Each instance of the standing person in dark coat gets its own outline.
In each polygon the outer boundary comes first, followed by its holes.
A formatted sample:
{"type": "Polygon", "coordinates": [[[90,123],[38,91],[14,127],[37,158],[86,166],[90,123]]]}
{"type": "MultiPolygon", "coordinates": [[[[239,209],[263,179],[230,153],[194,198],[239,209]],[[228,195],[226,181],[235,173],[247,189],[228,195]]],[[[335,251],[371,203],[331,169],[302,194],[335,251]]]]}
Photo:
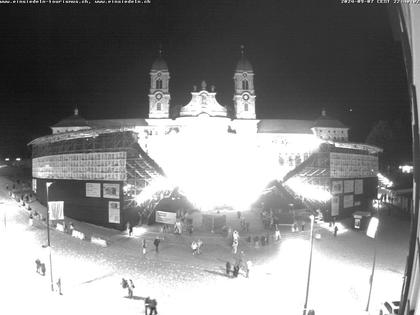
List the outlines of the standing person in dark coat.
{"type": "Polygon", "coordinates": [[[157,303],[156,299],[151,299],[149,305],[150,311],[149,315],[155,315],[159,314],[157,312],[157,303]]]}
{"type": "Polygon", "coordinates": [[[39,273],[40,273],[41,267],[41,261],[38,259],[35,260],[36,266],[36,272],[39,273]]]}
{"type": "Polygon", "coordinates": [[[45,276],[46,268],[44,263],[41,263],[40,268],[41,266],[41,272],[43,276],[45,276]]]}
{"type": "Polygon", "coordinates": [[[230,277],[231,267],[231,265],[229,261],[227,262],[226,263],[226,274],[229,278],[230,277]]]}
{"type": "Polygon", "coordinates": [[[142,242],[142,252],[144,256],[146,253],[147,244],[146,243],[146,239],[143,239],[142,242]]]}
{"type": "Polygon", "coordinates": [[[57,288],[57,292],[60,294],[58,295],[62,295],[62,289],[61,278],[58,278],[58,281],[56,282],[57,288]]]}
{"type": "Polygon", "coordinates": [[[160,239],[158,238],[159,237],[155,238],[154,242],[156,253],[158,253],[158,248],[160,243],[160,239]]]}
{"type": "Polygon", "coordinates": [[[233,269],[233,276],[234,278],[238,277],[239,271],[240,268],[238,264],[235,264],[234,268],[233,269]]]}
{"type": "Polygon", "coordinates": [[[337,236],[338,228],[336,225],[334,228],[334,237],[336,237],[337,236]]]}

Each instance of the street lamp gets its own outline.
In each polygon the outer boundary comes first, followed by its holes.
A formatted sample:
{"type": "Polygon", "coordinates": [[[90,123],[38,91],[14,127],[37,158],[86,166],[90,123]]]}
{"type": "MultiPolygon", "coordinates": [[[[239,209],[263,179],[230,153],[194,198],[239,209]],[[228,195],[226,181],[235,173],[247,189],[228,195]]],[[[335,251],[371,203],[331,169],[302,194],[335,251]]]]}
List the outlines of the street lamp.
{"type": "Polygon", "coordinates": [[[47,210],[47,240],[48,244],[47,245],[49,253],[50,269],[50,273],[51,289],[54,293],[53,277],[52,264],[51,250],[50,243],[50,236],[49,217],[49,188],[52,183],[53,182],[46,182],[46,190],[47,210]]]}
{"type": "MultiPolygon", "coordinates": [[[[376,247],[376,242],[374,241],[374,253],[372,269],[369,281],[370,285],[369,293],[368,298],[366,309],[366,313],[367,311],[368,313],[370,301],[374,274],[376,262],[376,252],[377,254],[376,247]]],[[[369,225],[367,231],[367,236],[375,240],[376,233],[379,222],[379,219],[376,217],[372,217],[370,220],[369,225]]]]}
{"type": "Polygon", "coordinates": [[[310,280],[311,272],[312,257],[313,247],[313,234],[314,216],[312,215],[310,215],[311,224],[310,237],[310,254],[308,270],[307,286],[306,291],[306,295],[303,313],[303,315],[306,315],[307,305],[309,293],[310,280]]]}

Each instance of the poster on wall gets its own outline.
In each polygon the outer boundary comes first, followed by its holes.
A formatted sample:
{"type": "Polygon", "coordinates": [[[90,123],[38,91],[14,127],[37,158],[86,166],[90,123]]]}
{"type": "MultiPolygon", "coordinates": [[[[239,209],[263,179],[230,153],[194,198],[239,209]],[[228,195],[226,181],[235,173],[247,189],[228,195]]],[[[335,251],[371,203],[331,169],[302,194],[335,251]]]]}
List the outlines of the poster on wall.
{"type": "Polygon", "coordinates": [[[331,183],[332,189],[331,188],[332,194],[338,194],[343,192],[343,181],[332,181],[332,185],[331,183]]]}
{"type": "Polygon", "coordinates": [[[362,194],[363,192],[363,179],[359,179],[355,180],[355,186],[354,193],[357,194],[362,194]]]}
{"type": "Polygon", "coordinates": [[[171,224],[175,224],[176,222],[176,213],[160,211],[156,211],[156,217],[155,221],[160,223],[171,224]]]}
{"type": "Polygon", "coordinates": [[[344,193],[350,193],[354,191],[354,180],[345,180],[344,183],[344,193]]]}
{"type": "Polygon", "coordinates": [[[49,219],[52,220],[64,220],[64,201],[49,201],[48,203],[49,219]]]}
{"type": "Polygon", "coordinates": [[[101,197],[100,190],[100,183],[86,183],[86,197],[101,197]]]}
{"type": "Polygon", "coordinates": [[[120,202],[116,201],[109,201],[109,223],[120,223],[120,202]]]}
{"type": "Polygon", "coordinates": [[[343,202],[343,207],[346,208],[353,207],[353,195],[344,195],[343,202]]]}
{"type": "Polygon", "coordinates": [[[103,197],[106,198],[110,198],[119,199],[119,195],[120,185],[118,184],[109,184],[104,183],[103,186],[103,197]]]}
{"type": "Polygon", "coordinates": [[[331,216],[338,216],[339,214],[339,196],[333,196],[331,200],[331,216]]]}
{"type": "Polygon", "coordinates": [[[32,189],[35,194],[37,191],[37,181],[34,177],[32,180],[32,189]]]}

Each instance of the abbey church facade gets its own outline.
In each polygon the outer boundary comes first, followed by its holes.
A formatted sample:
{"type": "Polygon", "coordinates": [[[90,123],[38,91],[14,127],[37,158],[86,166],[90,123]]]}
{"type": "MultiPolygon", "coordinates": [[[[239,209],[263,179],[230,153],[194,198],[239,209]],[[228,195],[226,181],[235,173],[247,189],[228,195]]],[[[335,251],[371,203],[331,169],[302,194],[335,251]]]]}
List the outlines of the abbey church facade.
{"type": "MultiPolygon", "coordinates": [[[[379,148],[363,144],[348,142],[348,128],[339,121],[328,116],[324,110],[319,118],[312,120],[288,119],[257,119],[256,114],[256,97],[253,67],[242,50],[233,75],[233,113],[228,112],[226,105],[218,103],[214,87],[208,87],[205,82],[193,89],[189,103],[179,107],[179,112],[174,115],[171,111],[170,71],[161,53],[153,64],[150,71],[149,114],[147,118],[85,120],[77,112],[52,126],[52,134],[31,141],[33,156],[33,186],[40,199],[46,201],[45,182],[56,182],[56,199],[72,200],[64,204],[65,215],[97,224],[119,228],[125,223],[128,209],[134,206],[130,202],[125,188],[129,186],[138,192],[147,187],[155,175],[169,174],[179,169],[209,167],[209,163],[216,164],[220,156],[231,150],[257,151],[271,169],[272,180],[283,181],[293,195],[303,200],[310,207],[320,207],[319,201],[307,194],[308,187],[325,190],[331,196],[322,201],[325,216],[341,216],[367,207],[375,195],[379,148]],[[86,207],[96,208],[94,213],[86,207]],[[174,166],[174,155],[178,157],[174,166]]],[[[243,167],[243,173],[260,166],[254,164],[250,158],[243,167]]]]}

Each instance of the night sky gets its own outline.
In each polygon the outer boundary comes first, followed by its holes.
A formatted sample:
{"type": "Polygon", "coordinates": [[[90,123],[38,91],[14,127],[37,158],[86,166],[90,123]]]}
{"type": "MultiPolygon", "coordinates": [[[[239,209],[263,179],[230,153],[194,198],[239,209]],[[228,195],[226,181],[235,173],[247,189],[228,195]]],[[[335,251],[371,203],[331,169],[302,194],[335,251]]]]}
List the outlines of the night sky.
{"type": "Polygon", "coordinates": [[[277,118],[316,119],[324,106],[329,115],[336,117],[351,128],[351,140],[363,142],[375,121],[400,119],[405,123],[408,145],[410,114],[406,81],[400,42],[393,39],[386,5],[343,5],[338,1],[247,1],[165,1],[151,0],[152,4],[134,5],[40,5],[4,6],[0,8],[1,59],[0,78],[0,157],[27,154],[26,144],[32,139],[50,133],[49,126],[70,115],[76,106],[85,119],[132,118],[148,117],[149,72],[161,43],[171,76],[170,87],[172,105],[185,105],[189,102],[193,84],[199,86],[202,80],[216,87],[218,101],[222,104],[232,104],[233,90],[233,72],[240,54],[240,45],[245,44],[246,54],[254,68],[255,78],[257,118],[277,118]]]}

